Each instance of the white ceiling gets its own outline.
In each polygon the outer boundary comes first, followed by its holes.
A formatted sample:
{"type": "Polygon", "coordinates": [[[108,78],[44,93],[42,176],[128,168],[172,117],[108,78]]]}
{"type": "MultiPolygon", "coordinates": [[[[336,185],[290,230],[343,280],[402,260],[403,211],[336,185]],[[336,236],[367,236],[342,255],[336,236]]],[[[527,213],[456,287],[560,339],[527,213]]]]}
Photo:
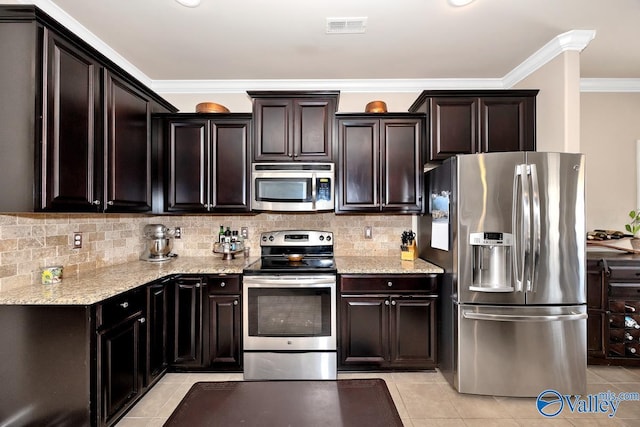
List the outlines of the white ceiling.
{"type": "Polygon", "coordinates": [[[111,49],[121,57],[116,60],[153,85],[165,81],[180,82],[197,81],[278,80],[390,79],[429,80],[434,81],[468,79],[475,81],[502,79],[560,34],[573,30],[595,30],[595,37],[581,53],[581,78],[640,80],[640,0],[477,0],[469,6],[458,8],[450,6],[446,0],[234,0],[203,0],[198,8],[186,8],[171,0],[15,0],[9,2],[34,3],[68,26],[83,26],[103,44],[102,50],[111,49]],[[326,17],[368,17],[365,34],[325,35],[326,17]]]}

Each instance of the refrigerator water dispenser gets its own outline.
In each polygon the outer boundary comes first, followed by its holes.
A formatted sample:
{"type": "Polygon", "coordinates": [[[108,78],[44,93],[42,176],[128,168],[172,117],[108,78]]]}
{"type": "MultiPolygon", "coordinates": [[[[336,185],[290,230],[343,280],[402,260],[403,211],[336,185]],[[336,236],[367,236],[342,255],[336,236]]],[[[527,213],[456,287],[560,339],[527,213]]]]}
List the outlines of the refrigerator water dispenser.
{"type": "Polygon", "coordinates": [[[511,248],[513,244],[513,237],[511,233],[493,232],[479,232],[470,234],[470,245],[472,246],[473,260],[473,276],[472,285],[468,288],[472,291],[483,292],[512,292],[514,289],[512,285],[511,260],[511,248]]]}

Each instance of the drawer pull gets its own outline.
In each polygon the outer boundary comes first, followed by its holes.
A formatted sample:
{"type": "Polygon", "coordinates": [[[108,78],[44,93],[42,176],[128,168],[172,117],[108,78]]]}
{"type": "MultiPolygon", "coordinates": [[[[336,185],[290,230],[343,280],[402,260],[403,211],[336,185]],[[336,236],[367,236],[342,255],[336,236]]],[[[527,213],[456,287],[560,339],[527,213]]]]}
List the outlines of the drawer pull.
{"type": "Polygon", "coordinates": [[[226,285],[226,283],[225,282],[221,282],[220,285],[220,287],[225,287],[226,285]]]}
{"type": "Polygon", "coordinates": [[[387,284],[388,287],[392,287],[393,286],[393,282],[392,281],[388,281],[387,284]]]}
{"type": "Polygon", "coordinates": [[[121,303],[120,306],[125,309],[129,307],[129,303],[125,301],[126,302],[121,303]]]}
{"type": "Polygon", "coordinates": [[[139,322],[143,324],[144,322],[145,324],[146,320],[143,316],[142,318],[138,319],[139,322]]]}
{"type": "Polygon", "coordinates": [[[233,306],[237,306],[238,304],[238,300],[234,300],[233,304],[235,305],[233,306]]]}
{"type": "Polygon", "coordinates": [[[385,300],[385,305],[389,306],[388,305],[390,304],[388,300],[385,300]]]}
{"type": "Polygon", "coordinates": [[[394,306],[396,305],[396,301],[394,300],[390,303],[394,306]]]}

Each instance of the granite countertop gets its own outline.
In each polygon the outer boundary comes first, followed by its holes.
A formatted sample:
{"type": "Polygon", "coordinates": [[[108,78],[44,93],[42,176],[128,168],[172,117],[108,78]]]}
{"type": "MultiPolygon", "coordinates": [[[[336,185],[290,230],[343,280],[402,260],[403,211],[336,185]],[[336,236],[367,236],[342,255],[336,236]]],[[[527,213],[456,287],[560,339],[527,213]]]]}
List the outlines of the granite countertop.
{"type": "Polygon", "coordinates": [[[444,273],[443,269],[421,259],[417,259],[413,261],[404,261],[397,257],[378,257],[356,256],[349,256],[345,257],[336,257],[336,264],[339,274],[439,274],[444,273]]]}
{"type": "MultiPolygon", "coordinates": [[[[34,285],[0,292],[0,305],[91,305],[166,276],[177,274],[242,274],[244,267],[259,259],[241,257],[227,261],[212,256],[210,257],[178,257],[171,261],[158,263],[138,261],[102,268],[93,271],[82,273],[77,277],[63,279],[61,283],[50,285],[34,285]]],[[[420,259],[413,261],[403,261],[394,257],[336,257],[336,264],[339,274],[436,274],[444,272],[440,268],[420,259]]]]}

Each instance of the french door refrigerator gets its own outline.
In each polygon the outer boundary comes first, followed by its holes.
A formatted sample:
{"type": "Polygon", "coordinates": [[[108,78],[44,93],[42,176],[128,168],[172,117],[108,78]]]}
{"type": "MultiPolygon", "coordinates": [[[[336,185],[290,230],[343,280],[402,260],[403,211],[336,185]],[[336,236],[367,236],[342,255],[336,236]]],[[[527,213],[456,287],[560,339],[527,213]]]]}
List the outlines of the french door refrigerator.
{"type": "Polygon", "coordinates": [[[461,393],[526,397],[533,397],[550,388],[564,394],[583,394],[586,390],[586,331],[584,157],[581,153],[505,152],[454,156],[425,174],[425,189],[428,193],[428,211],[418,219],[418,239],[421,257],[442,267],[445,271],[440,292],[438,348],[439,367],[450,383],[461,393]]]}

